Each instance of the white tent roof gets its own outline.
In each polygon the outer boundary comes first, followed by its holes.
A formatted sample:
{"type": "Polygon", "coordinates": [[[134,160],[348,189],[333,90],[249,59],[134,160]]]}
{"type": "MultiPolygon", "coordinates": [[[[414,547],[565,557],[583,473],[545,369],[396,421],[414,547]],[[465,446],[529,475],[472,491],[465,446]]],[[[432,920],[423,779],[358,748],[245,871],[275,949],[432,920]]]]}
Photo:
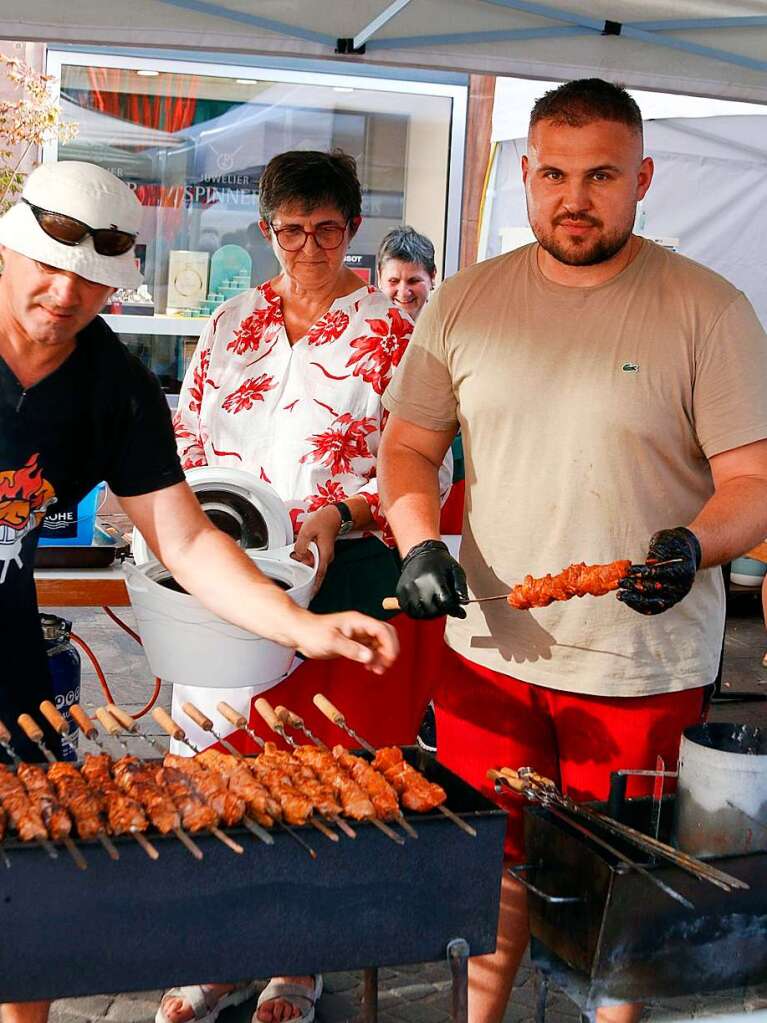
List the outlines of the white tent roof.
{"type": "Polygon", "coordinates": [[[365,52],[347,56],[351,72],[357,62],[397,66],[562,80],[596,74],[638,88],[767,103],[767,0],[554,0],[553,4],[514,0],[171,0],[84,0],[62,5],[61,0],[3,0],[0,12],[0,37],[48,42],[221,51],[248,54],[337,59],[337,40],[365,45],[365,52]]]}

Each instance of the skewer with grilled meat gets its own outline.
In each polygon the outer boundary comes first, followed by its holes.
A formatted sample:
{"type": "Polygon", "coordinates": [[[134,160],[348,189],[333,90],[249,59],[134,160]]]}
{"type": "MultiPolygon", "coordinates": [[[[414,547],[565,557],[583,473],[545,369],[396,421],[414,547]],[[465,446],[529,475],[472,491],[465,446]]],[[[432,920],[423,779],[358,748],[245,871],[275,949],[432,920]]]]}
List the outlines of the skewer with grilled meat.
{"type": "Polygon", "coordinates": [[[75,821],[79,837],[84,840],[91,840],[105,832],[107,823],[104,802],[97,793],[92,790],[85,779],[74,764],[61,761],[50,765],[46,776],[52,784],[62,804],[69,812],[75,821]]]}
{"type": "Polygon", "coordinates": [[[179,830],[181,823],[181,817],[172,799],[158,784],[155,775],[155,769],[133,756],[125,755],[113,764],[114,778],[118,785],[141,806],[155,827],[164,835],[179,830]]]}
{"type": "Polygon", "coordinates": [[[156,771],[156,781],[169,795],[181,816],[183,828],[193,833],[217,827],[218,818],[214,810],[206,804],[196,791],[190,778],[184,773],[174,767],[158,767],[156,771]]]}
{"type": "Polygon", "coordinates": [[[381,773],[397,792],[401,802],[405,808],[414,812],[427,812],[443,804],[448,796],[440,785],[430,782],[404,759],[402,751],[399,747],[384,747],[378,750],[371,766],[381,773]]]}
{"type": "Polygon", "coordinates": [[[311,800],[316,811],[323,816],[332,818],[342,813],[343,807],[336,798],[331,786],[324,783],[308,765],[295,758],[291,752],[278,749],[272,742],[266,742],[262,753],[259,758],[263,763],[273,763],[275,767],[283,767],[292,784],[311,800]]]}
{"type": "Polygon", "coordinates": [[[246,810],[246,802],[244,798],[228,788],[226,779],[221,772],[212,766],[208,767],[194,758],[184,757],[166,753],[163,761],[164,767],[178,770],[190,778],[197,793],[213,810],[219,819],[227,826],[232,827],[241,822],[246,810]]]}
{"type": "Polygon", "coordinates": [[[126,793],[121,790],[112,777],[113,760],[107,753],[86,754],[80,771],[93,791],[99,795],[105,808],[111,833],[117,835],[146,831],[150,823],[140,804],[126,793]]]}
{"type": "Polygon", "coordinates": [[[304,825],[313,812],[313,802],[293,785],[283,765],[275,765],[274,761],[270,761],[259,756],[245,761],[250,771],[278,802],[281,810],[281,818],[287,823],[293,825],[304,825]]]}
{"type": "Polygon", "coordinates": [[[17,777],[21,780],[31,799],[37,807],[48,832],[48,836],[55,841],[61,841],[70,836],[72,827],[72,820],[67,812],[60,802],[43,768],[37,764],[19,763],[17,767],[17,777]]]}
{"type": "Polygon", "coordinates": [[[242,760],[217,750],[210,748],[205,750],[195,758],[198,763],[202,763],[205,767],[220,772],[226,781],[230,792],[244,800],[249,814],[262,826],[271,827],[281,815],[280,803],[270,794],[267,788],[258,781],[242,760]]]}
{"type": "Polygon", "coordinates": [[[342,805],[344,814],[355,820],[368,820],[376,816],[375,808],[364,789],[344,770],[329,750],[307,745],[298,747],[293,751],[293,756],[311,768],[326,786],[330,787],[342,805]]]}
{"type": "Polygon", "coordinates": [[[575,596],[582,597],[587,595],[600,596],[618,588],[619,580],[626,576],[631,565],[630,560],[619,560],[606,564],[587,565],[583,563],[572,564],[555,576],[547,575],[536,579],[531,575],[526,576],[523,582],[513,587],[507,598],[508,603],[514,608],[523,610],[533,607],[544,607],[555,601],[568,600],[575,596]]]}
{"type": "Polygon", "coordinates": [[[338,745],[333,749],[332,754],[337,761],[366,792],[374,806],[377,818],[384,820],[391,820],[400,816],[400,809],[396,791],[383,775],[373,768],[369,762],[348,752],[345,747],[338,745]]]}
{"type": "Polygon", "coordinates": [[[0,764],[0,803],[22,841],[38,841],[48,839],[48,834],[37,801],[32,799],[27,790],[20,780],[7,766],[0,764]]]}

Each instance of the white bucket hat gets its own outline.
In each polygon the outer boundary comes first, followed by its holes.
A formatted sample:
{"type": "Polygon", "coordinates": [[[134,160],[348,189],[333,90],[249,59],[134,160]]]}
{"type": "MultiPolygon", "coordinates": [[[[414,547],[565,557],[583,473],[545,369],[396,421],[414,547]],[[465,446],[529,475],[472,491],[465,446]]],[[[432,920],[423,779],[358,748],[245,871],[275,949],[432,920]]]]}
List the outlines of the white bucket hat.
{"type": "Polygon", "coordinates": [[[91,228],[115,228],[133,235],[138,233],[142,212],[141,204],[128,186],[107,170],[90,163],[77,161],[65,161],[40,165],[27,177],[21,199],[0,218],[0,244],[26,257],[66,271],[70,271],[90,281],[118,288],[137,288],[142,282],[133,249],[119,256],[107,256],[97,253],[90,233],[79,244],[66,245],[48,236],[39,225],[28,202],[42,209],[74,218],[91,228]]]}

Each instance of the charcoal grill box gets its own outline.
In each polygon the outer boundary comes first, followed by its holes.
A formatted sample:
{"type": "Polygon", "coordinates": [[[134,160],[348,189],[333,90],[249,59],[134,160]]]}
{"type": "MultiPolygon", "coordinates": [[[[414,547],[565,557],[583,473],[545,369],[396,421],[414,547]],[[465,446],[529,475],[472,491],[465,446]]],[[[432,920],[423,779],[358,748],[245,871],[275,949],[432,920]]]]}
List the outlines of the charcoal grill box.
{"type": "MultiPolygon", "coordinates": [[[[419,834],[400,847],[368,824],[355,825],[357,838],[332,843],[311,827],[296,829],[318,852],[314,861],[285,833],[275,829],[273,846],[264,845],[243,829],[230,831],[245,847],[244,855],[235,855],[210,835],[194,836],[205,856],[202,862],[195,861],[177,839],[150,836],[161,856],[153,863],[131,838],[117,838],[120,862],[112,862],[98,843],[79,843],[89,867],[79,872],[63,848],[54,862],[39,847],[4,844],[12,866],[0,874],[0,915],[5,939],[0,945],[0,1001],[30,1000],[122,991],[157,989],[174,985],[338,970],[441,960],[451,939],[465,938],[472,954],[491,952],[495,944],[506,813],[444,768],[429,759],[424,773],[447,789],[449,807],[469,821],[479,833],[473,839],[440,813],[406,815],[419,834]]],[[[416,761],[419,753],[408,749],[408,759],[416,761]]]]}
{"type": "MultiPolygon", "coordinates": [[[[651,862],[638,848],[606,834],[602,836],[695,904],[690,911],[543,808],[529,806],[524,812],[529,880],[548,896],[578,898],[575,902],[554,903],[530,892],[528,899],[534,961],[548,971],[553,960],[572,973],[570,983],[584,993],[586,1008],[606,1000],[639,1001],[649,998],[713,992],[767,981],[767,852],[710,859],[711,864],[751,884],[750,890],[725,892],[662,860],[651,862]]],[[[651,799],[627,800],[625,822],[648,833],[651,799]]],[[[673,811],[672,797],[664,799],[660,837],[668,841],[673,811]]]]}

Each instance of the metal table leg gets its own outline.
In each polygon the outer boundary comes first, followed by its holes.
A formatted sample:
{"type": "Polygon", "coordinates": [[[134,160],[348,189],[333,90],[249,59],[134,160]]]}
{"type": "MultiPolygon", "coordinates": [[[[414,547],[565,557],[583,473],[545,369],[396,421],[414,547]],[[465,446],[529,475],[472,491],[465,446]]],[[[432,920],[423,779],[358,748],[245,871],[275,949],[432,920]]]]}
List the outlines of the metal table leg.
{"type": "Polygon", "coordinates": [[[547,975],[539,970],[535,970],[535,977],[537,984],[534,1023],[545,1023],[547,999],[549,984],[549,979],[547,975]]]}
{"type": "Polygon", "coordinates": [[[363,972],[363,978],[364,984],[362,998],[362,1006],[361,1023],[375,1023],[378,1019],[378,967],[368,967],[363,972]]]}
{"type": "Polygon", "coordinates": [[[451,970],[452,978],[452,1013],[451,1018],[454,1023],[468,1023],[468,970],[469,944],[463,938],[456,938],[449,942],[447,948],[447,955],[451,970]]]}

